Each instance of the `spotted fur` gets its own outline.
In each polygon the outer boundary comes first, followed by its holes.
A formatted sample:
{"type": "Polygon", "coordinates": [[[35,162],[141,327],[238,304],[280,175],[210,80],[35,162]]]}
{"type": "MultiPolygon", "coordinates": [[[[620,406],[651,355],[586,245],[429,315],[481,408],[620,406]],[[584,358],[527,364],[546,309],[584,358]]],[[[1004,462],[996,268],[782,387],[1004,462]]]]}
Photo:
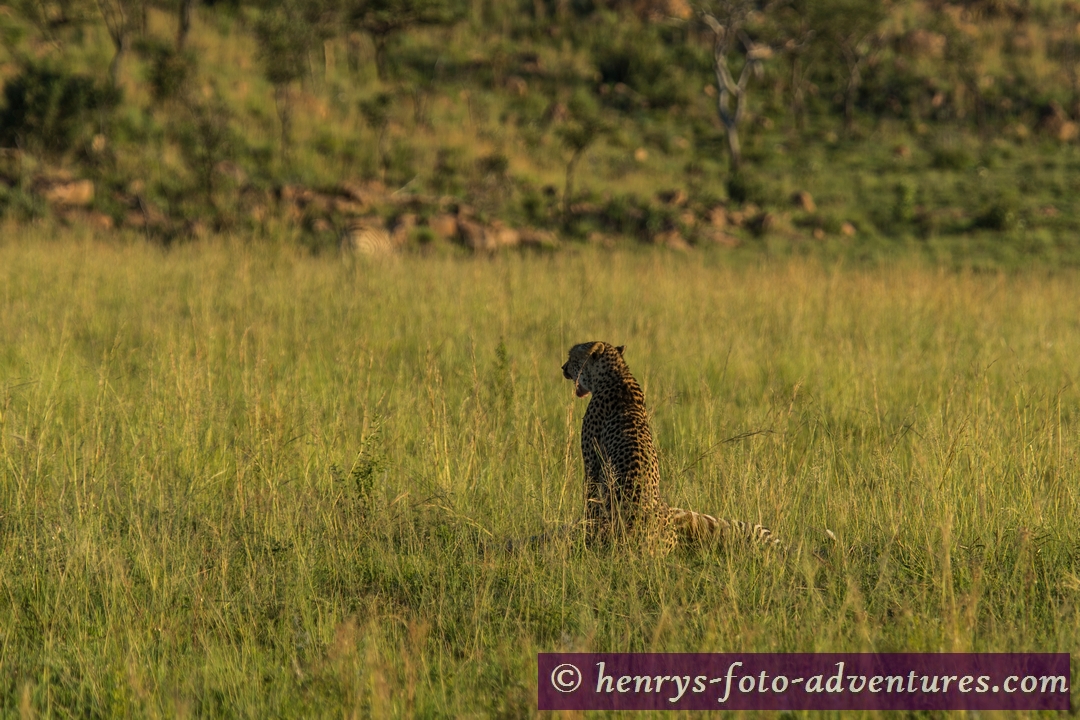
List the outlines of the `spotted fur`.
{"type": "Polygon", "coordinates": [[[623,359],[623,347],[600,342],[588,342],[573,346],[562,369],[565,378],[573,381],[577,397],[592,395],[582,423],[581,442],[585,474],[586,538],[590,544],[627,540],[643,543],[650,553],[663,555],[671,551],[680,542],[705,543],[744,538],[768,544],[778,544],[768,528],[736,520],[721,519],[701,513],[669,507],[659,493],[659,467],[642,390],[623,359]]]}

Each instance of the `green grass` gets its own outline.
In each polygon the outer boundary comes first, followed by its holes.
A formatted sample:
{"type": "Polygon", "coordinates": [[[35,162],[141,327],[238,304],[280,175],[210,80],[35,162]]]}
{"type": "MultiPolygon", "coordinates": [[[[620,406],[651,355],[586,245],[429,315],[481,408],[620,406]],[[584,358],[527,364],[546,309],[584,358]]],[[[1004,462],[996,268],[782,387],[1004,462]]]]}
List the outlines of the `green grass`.
{"type": "Polygon", "coordinates": [[[0,702],[0,716],[41,717],[521,716],[535,713],[535,653],[563,649],[609,651],[1075,651],[1080,644],[1080,481],[1078,470],[1080,303],[1074,273],[955,274],[921,265],[852,270],[805,261],[735,266],[720,254],[570,252],[475,259],[405,257],[377,265],[303,253],[290,246],[220,241],[162,249],[31,231],[0,241],[0,702]],[[796,548],[790,557],[752,551],[681,553],[660,561],[558,545],[507,555],[500,544],[580,516],[581,472],[576,433],[584,409],[558,371],[569,345],[589,338],[621,342],[652,409],[667,499],[678,505],[766,523],[796,548]],[[809,558],[827,526],[840,540],[825,564],[809,558]]]}

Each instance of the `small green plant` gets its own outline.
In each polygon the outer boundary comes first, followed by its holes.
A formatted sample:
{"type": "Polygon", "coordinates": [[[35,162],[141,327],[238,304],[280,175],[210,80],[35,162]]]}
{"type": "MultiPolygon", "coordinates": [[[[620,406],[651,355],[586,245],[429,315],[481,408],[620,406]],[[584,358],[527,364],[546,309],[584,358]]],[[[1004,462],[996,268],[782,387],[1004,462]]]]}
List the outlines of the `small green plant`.
{"type": "Polygon", "coordinates": [[[912,222],[915,218],[915,208],[917,188],[914,183],[908,180],[901,180],[894,185],[893,192],[892,221],[897,224],[904,225],[912,222]]]}

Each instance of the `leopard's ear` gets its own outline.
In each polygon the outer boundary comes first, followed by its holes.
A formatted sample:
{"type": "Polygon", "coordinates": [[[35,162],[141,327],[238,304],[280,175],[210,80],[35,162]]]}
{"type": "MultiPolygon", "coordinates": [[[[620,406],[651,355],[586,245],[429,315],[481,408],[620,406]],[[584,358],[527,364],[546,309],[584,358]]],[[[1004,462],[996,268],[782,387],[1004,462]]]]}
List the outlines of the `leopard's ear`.
{"type": "Polygon", "coordinates": [[[623,356],[623,351],[624,353],[625,346],[621,345],[615,348],[620,357],[623,356]]]}

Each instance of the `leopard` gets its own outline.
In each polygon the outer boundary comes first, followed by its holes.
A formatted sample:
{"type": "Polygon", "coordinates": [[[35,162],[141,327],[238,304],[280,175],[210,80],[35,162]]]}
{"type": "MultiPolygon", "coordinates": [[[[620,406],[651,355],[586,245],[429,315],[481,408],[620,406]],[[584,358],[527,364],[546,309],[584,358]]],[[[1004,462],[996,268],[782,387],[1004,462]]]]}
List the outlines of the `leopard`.
{"type": "Polygon", "coordinates": [[[664,556],[680,545],[698,546],[746,540],[772,547],[782,547],[782,543],[764,526],[739,520],[725,519],[702,513],[669,506],[661,496],[659,464],[643,392],[624,359],[625,347],[599,341],[574,344],[562,369],[563,376],[574,383],[575,395],[579,398],[591,396],[583,418],[580,439],[584,470],[585,526],[586,545],[597,546],[620,542],[636,543],[651,555],[664,556]]]}

